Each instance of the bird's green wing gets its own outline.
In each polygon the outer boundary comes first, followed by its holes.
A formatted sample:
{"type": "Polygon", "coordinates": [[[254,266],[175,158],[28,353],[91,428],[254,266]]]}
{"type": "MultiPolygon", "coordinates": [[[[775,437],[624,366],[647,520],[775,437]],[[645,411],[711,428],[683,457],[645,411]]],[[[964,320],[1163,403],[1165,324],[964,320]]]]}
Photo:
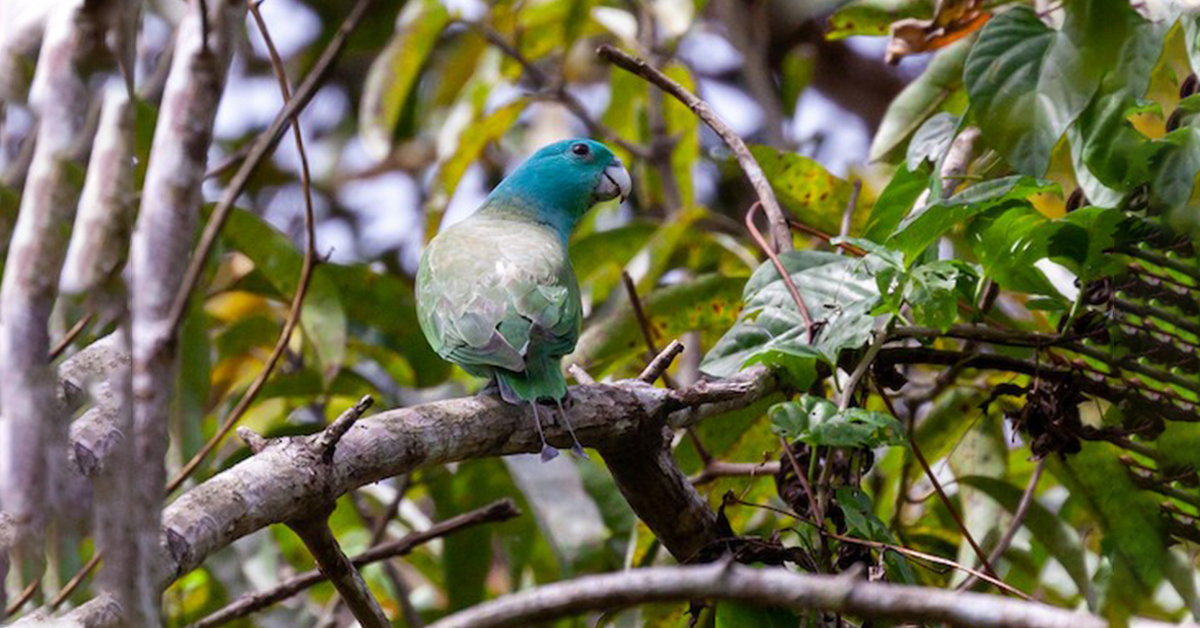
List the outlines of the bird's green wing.
{"type": "Polygon", "coordinates": [[[562,244],[553,232],[537,224],[473,217],[441,233],[424,252],[417,283],[419,321],[429,341],[438,354],[479,376],[492,376],[504,371],[540,380],[556,377],[558,358],[572,351],[579,336],[581,313],[579,289],[562,244]],[[527,371],[533,361],[537,375],[527,371]]]}

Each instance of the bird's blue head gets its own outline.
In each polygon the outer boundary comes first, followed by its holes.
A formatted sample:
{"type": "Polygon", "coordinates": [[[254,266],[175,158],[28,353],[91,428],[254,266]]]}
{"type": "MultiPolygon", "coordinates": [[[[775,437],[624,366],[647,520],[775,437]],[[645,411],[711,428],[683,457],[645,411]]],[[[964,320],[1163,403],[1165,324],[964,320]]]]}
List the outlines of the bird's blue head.
{"type": "Polygon", "coordinates": [[[602,143],[588,139],[573,139],[554,143],[542,148],[518,167],[491,192],[482,210],[496,213],[521,216],[552,226],[565,242],[584,213],[596,203],[619,197],[623,200],[629,194],[631,187],[630,176],[618,158],[602,143]]]}

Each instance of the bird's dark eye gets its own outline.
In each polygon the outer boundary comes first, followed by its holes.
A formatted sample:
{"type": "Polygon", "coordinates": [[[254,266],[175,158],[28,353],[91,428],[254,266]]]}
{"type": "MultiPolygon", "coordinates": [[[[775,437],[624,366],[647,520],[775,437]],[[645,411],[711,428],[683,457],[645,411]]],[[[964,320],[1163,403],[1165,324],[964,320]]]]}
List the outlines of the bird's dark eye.
{"type": "Polygon", "coordinates": [[[587,156],[590,152],[590,148],[585,144],[581,143],[578,143],[571,146],[571,152],[579,156],[587,156]]]}

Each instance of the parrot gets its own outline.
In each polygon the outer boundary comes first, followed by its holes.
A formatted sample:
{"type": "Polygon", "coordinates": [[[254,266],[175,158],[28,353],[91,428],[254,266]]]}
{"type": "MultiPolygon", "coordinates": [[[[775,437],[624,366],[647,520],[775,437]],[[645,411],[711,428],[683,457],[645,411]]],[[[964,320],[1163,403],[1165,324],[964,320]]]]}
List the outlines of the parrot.
{"type": "Polygon", "coordinates": [[[503,401],[515,405],[530,404],[541,445],[541,458],[544,463],[558,455],[558,450],[547,443],[537,406],[544,400],[554,401],[573,441],[572,452],[587,458],[561,405],[568,392],[560,359],[573,351],[580,334],[583,316],[580,289],[568,256],[568,238],[581,218],[595,204],[617,198],[623,203],[631,191],[631,178],[621,161],[604,143],[589,139],[571,139],[543,146],[502,180],[474,213],[435,236],[422,252],[415,289],[419,325],[430,346],[441,358],[458,365],[471,375],[491,380],[482,393],[498,392],[503,401]]]}

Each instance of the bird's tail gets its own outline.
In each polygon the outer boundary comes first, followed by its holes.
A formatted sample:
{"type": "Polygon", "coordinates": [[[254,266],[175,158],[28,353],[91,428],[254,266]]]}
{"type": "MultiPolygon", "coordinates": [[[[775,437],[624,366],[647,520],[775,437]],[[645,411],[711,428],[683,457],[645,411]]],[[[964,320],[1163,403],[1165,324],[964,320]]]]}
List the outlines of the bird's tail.
{"type": "Polygon", "coordinates": [[[499,368],[495,369],[497,383],[503,399],[511,404],[519,404],[525,402],[535,402],[542,399],[561,400],[567,395],[567,384],[562,372],[559,358],[547,358],[528,360],[525,372],[519,373],[499,368]]]}

